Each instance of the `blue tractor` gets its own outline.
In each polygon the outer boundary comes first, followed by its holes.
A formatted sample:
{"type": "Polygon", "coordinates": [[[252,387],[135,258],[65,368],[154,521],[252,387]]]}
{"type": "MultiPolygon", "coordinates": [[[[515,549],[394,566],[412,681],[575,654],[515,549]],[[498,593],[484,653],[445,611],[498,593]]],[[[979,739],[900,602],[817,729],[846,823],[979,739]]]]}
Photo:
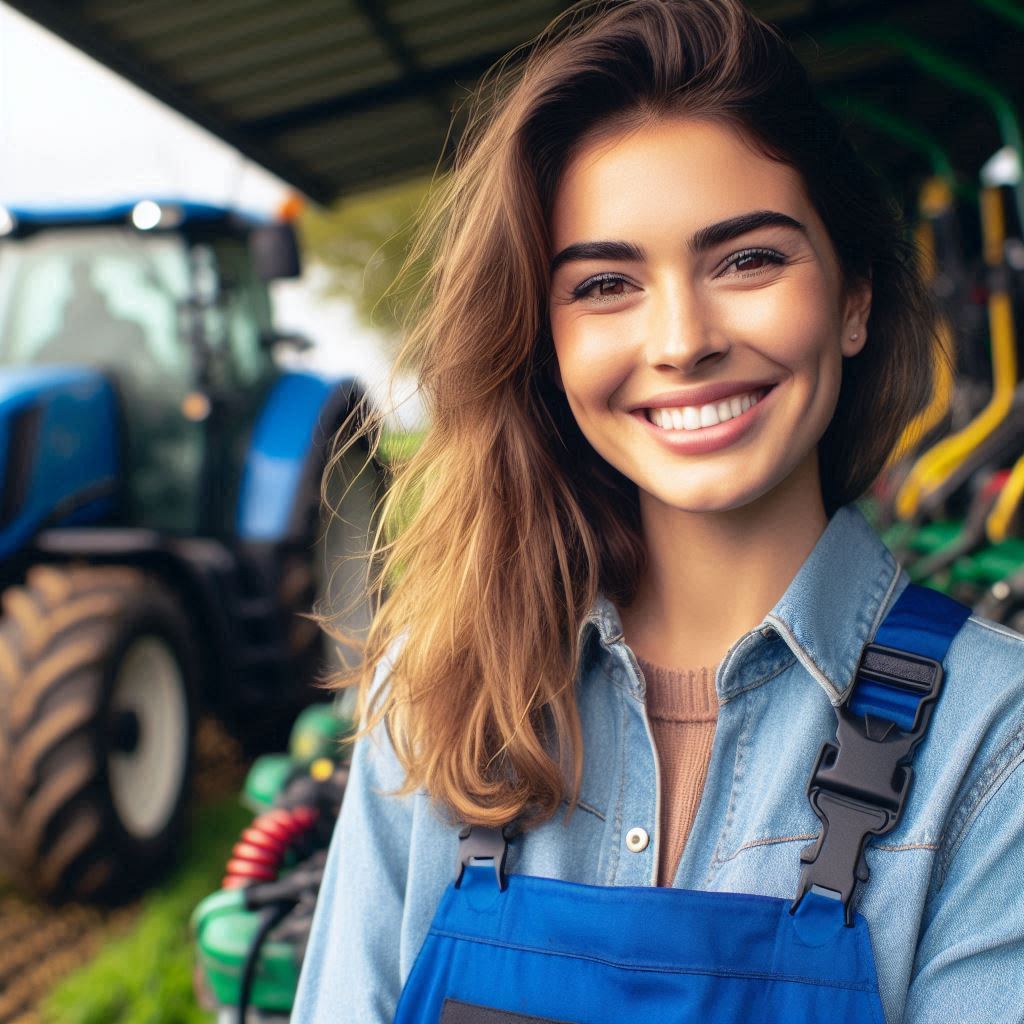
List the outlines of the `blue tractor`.
{"type": "Polygon", "coordinates": [[[274,332],[267,284],[271,279],[298,275],[298,251],[290,224],[259,222],[226,209],[187,203],[144,200],[97,210],[0,210],[0,587],[0,847],[7,871],[50,899],[111,899],[138,890],[169,862],[179,837],[190,787],[195,723],[200,710],[212,712],[253,752],[284,744],[297,711],[325,694],[311,685],[324,667],[321,632],[307,616],[318,593],[348,612],[339,626],[357,635],[369,623],[369,608],[349,600],[366,569],[367,542],[381,486],[381,472],[365,448],[352,447],[327,476],[337,515],[321,519],[321,487],[334,436],[366,408],[358,380],[283,369],[274,354],[305,342],[274,332]]]}

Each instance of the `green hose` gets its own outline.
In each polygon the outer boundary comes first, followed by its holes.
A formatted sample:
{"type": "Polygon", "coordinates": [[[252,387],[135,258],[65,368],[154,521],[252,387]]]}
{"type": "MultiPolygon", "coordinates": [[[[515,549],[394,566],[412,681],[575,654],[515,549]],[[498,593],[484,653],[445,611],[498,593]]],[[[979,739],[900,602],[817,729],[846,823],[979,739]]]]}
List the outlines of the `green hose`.
{"type": "MultiPolygon", "coordinates": [[[[853,45],[882,45],[903,54],[925,73],[960,91],[976,96],[989,106],[997,122],[1004,145],[1012,147],[1019,155],[1024,155],[1024,137],[1014,105],[994,84],[968,67],[929,47],[908,33],[881,25],[870,25],[827,33],[822,40],[823,44],[837,48],[853,45]]],[[[1020,222],[1024,224],[1024,184],[1018,183],[1014,190],[1020,222]]],[[[1005,0],[985,0],[1006,6],[1005,0]]]]}
{"type": "Polygon", "coordinates": [[[848,115],[898,140],[908,148],[921,153],[930,161],[933,175],[944,180],[955,193],[958,188],[957,177],[949,156],[935,137],[912,123],[885,109],[870,102],[851,95],[825,94],[822,101],[835,112],[848,115]]]}
{"type": "Polygon", "coordinates": [[[988,9],[1009,21],[1019,28],[1024,29],[1024,10],[1010,0],[977,0],[978,5],[988,9]]]}

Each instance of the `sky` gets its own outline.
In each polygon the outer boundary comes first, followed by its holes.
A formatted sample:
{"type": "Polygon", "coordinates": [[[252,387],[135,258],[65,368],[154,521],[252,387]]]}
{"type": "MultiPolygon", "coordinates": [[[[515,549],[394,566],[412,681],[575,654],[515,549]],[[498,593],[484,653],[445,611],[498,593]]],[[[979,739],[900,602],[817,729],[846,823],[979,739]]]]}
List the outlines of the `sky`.
{"type": "MultiPolygon", "coordinates": [[[[273,213],[290,191],[284,183],[212,135],[0,2],[0,205],[49,205],[161,196],[207,201],[259,213],[273,213]]],[[[359,375],[381,399],[388,366],[375,335],[360,324],[347,303],[320,299],[324,276],[312,267],[301,282],[275,282],[274,299],[278,328],[308,335],[316,346],[303,360],[314,368],[359,375]]],[[[417,419],[412,403],[403,408],[403,418],[417,419]]]]}
{"type": "Polygon", "coordinates": [[[0,2],[0,196],[9,203],[102,199],[167,193],[270,212],[288,192],[286,185],[227,145],[0,2]]]}

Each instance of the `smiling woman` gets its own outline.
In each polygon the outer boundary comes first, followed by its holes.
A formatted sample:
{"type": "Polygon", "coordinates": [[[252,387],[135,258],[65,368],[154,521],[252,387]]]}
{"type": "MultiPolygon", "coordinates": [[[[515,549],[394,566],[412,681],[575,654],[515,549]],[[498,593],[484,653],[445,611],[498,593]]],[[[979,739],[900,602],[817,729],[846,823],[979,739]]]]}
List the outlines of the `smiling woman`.
{"type": "Polygon", "coordinates": [[[845,281],[833,244],[795,169],[757,151],[739,130],[713,121],[666,117],[579,142],[555,195],[551,231],[555,251],[549,305],[559,384],[583,436],[605,461],[636,484],[650,566],[628,608],[620,609],[631,645],[654,664],[717,664],[737,635],[780,595],[827,525],[816,448],[835,412],[845,359],[858,355],[865,344],[872,286],[866,277],[845,281]],[[774,569],[749,580],[743,597],[730,599],[736,572],[761,550],[773,551],[774,569]],[[786,544],[770,543],[785,523],[786,544]]]}
{"type": "Polygon", "coordinates": [[[1024,641],[909,581],[854,507],[907,423],[929,398],[934,342],[931,314],[900,222],[781,39],[735,0],[622,0],[576,5],[485,91],[423,239],[438,254],[411,340],[432,425],[389,495],[391,515],[416,510],[381,555],[390,593],[373,624],[361,666],[338,684],[360,683],[364,725],[323,883],[293,1020],[418,1024],[619,1023],[628,1017],[699,1022],[993,1022],[1017,1018],[1024,995],[1024,832],[1017,805],[1024,797],[1024,641]]]}
{"type": "Polygon", "coordinates": [[[863,348],[870,295],[870,282],[860,280],[847,294],[833,246],[794,169],[758,153],[733,129],[713,123],[668,119],[581,146],[562,177],[555,204],[550,318],[562,385],[575,419],[595,451],[640,486],[641,504],[647,494],[698,511],[744,507],[759,515],[755,502],[808,460],[805,493],[794,498],[822,524],[824,517],[815,448],[832,417],[839,392],[842,357],[856,355],[863,348]],[[654,409],[675,409],[680,424],[657,422],[650,413],[654,409]],[[675,455],[702,455],[728,448],[720,458],[677,462],[675,455]],[[598,231],[615,238],[629,231],[627,242],[589,242],[598,231]],[[747,396],[747,409],[734,413],[725,400],[747,396]],[[762,400],[769,395],[773,415],[766,417],[762,400]],[[728,431],[710,429],[731,421],[728,431]]]}

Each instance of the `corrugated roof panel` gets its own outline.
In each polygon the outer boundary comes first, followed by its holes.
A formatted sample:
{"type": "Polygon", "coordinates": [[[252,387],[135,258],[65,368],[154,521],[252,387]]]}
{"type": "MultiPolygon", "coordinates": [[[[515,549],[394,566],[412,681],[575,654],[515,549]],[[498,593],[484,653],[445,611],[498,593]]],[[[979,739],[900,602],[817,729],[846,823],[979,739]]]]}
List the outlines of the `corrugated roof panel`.
{"type": "Polygon", "coordinates": [[[435,168],[432,158],[415,151],[406,151],[402,161],[379,162],[372,160],[349,175],[341,171],[330,172],[333,180],[337,180],[341,185],[341,194],[350,194],[381,189],[407,181],[412,177],[430,176],[435,168]]]}
{"type": "Polygon", "coordinates": [[[476,7],[457,21],[451,19],[419,20],[403,26],[403,36],[417,52],[422,66],[437,67],[464,59],[474,52],[504,52],[520,45],[543,29],[554,14],[550,0],[526,0],[512,10],[501,5],[476,7]]]}
{"type": "Polygon", "coordinates": [[[219,102],[239,103],[237,116],[244,120],[254,116],[248,108],[251,101],[263,106],[263,100],[278,95],[282,101],[299,104],[309,102],[312,98],[362,87],[359,83],[385,81],[397,77],[398,72],[385,49],[375,40],[365,40],[357,45],[329,45],[308,54],[303,60],[271,63],[262,68],[200,83],[203,94],[219,102]]]}
{"type": "MultiPolygon", "coordinates": [[[[127,20],[138,22],[145,21],[157,26],[164,17],[175,8],[182,13],[180,4],[175,5],[172,0],[79,0],[79,6],[92,23],[110,23],[127,20]]],[[[253,0],[234,0],[235,6],[253,2],[253,0]]],[[[232,0],[225,0],[225,6],[229,6],[232,0]]]]}
{"type": "Polygon", "coordinates": [[[466,4],[452,14],[434,12],[431,5],[410,5],[392,13],[392,21],[410,44],[415,45],[422,39],[441,38],[441,32],[445,37],[458,36],[473,38],[479,29],[490,31],[498,25],[506,30],[516,28],[518,42],[523,42],[545,26],[563,7],[549,0],[524,0],[513,7],[506,4],[466,4]]]}
{"type": "Polygon", "coordinates": [[[345,18],[330,16],[328,3],[316,2],[301,5],[293,12],[282,11],[279,5],[262,9],[252,16],[230,18],[200,25],[185,24],[174,31],[167,31],[158,36],[145,36],[141,40],[152,59],[162,61],[202,62],[220,53],[239,50],[263,51],[278,40],[307,37],[326,31],[334,35],[353,33],[364,35],[371,34],[364,20],[354,14],[345,18]]]}
{"type": "Polygon", "coordinates": [[[345,183],[345,189],[382,186],[413,174],[430,174],[442,156],[440,139],[444,138],[439,125],[434,123],[431,110],[423,104],[402,104],[402,120],[390,131],[391,121],[372,117],[340,118],[321,126],[318,130],[299,133],[279,143],[280,149],[298,163],[313,163],[332,179],[345,183]]]}
{"type": "MultiPolygon", "coordinates": [[[[388,0],[386,7],[387,15],[396,25],[403,26],[426,20],[449,19],[455,17],[461,18],[482,6],[478,0],[388,0]]],[[[561,9],[556,0],[548,5],[561,9]]],[[[506,8],[514,9],[514,5],[504,4],[506,8]]]]}
{"type": "MultiPolygon", "coordinates": [[[[134,43],[143,42],[156,47],[167,39],[200,38],[257,22],[261,17],[299,15],[306,7],[315,7],[323,11],[324,17],[330,17],[331,0],[295,0],[284,6],[279,0],[207,0],[201,3],[183,3],[178,0],[145,0],[135,3],[119,3],[114,0],[84,0],[82,13],[94,25],[101,26],[121,40],[134,43]]],[[[335,13],[350,5],[346,0],[334,0],[335,13]]]]}
{"type": "Polygon", "coordinates": [[[392,81],[396,78],[395,70],[385,55],[377,52],[375,56],[370,55],[356,67],[350,64],[340,65],[331,72],[328,57],[323,65],[318,61],[311,61],[299,71],[292,69],[288,73],[257,75],[245,80],[239,80],[217,89],[210,89],[207,94],[215,102],[230,104],[236,116],[246,121],[269,117],[337,96],[340,90],[354,92],[392,81]]]}
{"type": "Polygon", "coordinates": [[[422,141],[410,141],[394,138],[381,144],[368,154],[361,154],[345,147],[339,147],[330,154],[323,157],[323,165],[329,173],[351,182],[359,179],[366,171],[390,180],[402,177],[403,168],[409,177],[409,170],[414,170],[426,175],[433,171],[439,160],[440,155],[434,146],[422,141]]]}
{"type": "Polygon", "coordinates": [[[341,24],[319,28],[302,28],[276,35],[256,45],[249,42],[236,44],[224,39],[216,49],[176,60],[176,68],[196,86],[216,85],[239,75],[268,72],[293,73],[298,77],[304,75],[306,62],[317,61],[320,68],[327,69],[332,61],[335,67],[342,68],[349,62],[363,66],[369,58],[388,61],[388,54],[378,39],[362,25],[341,24]]]}
{"type": "Polygon", "coordinates": [[[322,157],[324,172],[333,178],[344,182],[347,190],[378,188],[411,177],[429,177],[437,168],[439,155],[435,146],[425,143],[392,139],[378,148],[362,154],[341,146],[331,154],[322,157]]]}
{"type": "Polygon", "coordinates": [[[330,151],[336,139],[345,139],[347,145],[366,148],[391,138],[402,139],[430,138],[434,140],[435,149],[440,152],[436,120],[439,113],[424,100],[394,104],[389,110],[389,117],[385,120],[372,113],[331,119],[312,127],[282,135],[276,142],[282,151],[299,159],[330,151]]]}

